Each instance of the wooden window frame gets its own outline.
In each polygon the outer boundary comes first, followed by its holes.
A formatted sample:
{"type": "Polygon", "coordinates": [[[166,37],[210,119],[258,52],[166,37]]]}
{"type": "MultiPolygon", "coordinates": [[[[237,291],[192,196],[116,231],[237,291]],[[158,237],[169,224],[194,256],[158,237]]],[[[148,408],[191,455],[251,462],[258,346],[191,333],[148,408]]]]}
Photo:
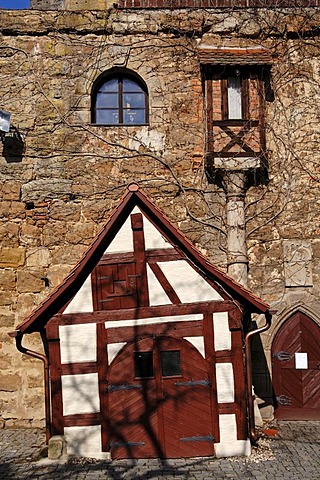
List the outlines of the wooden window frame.
{"type": "MultiPolygon", "coordinates": [[[[149,97],[147,85],[145,83],[135,72],[129,71],[126,69],[118,69],[102,74],[93,85],[91,97],[91,124],[97,126],[107,126],[112,127],[131,126],[135,127],[140,126],[144,126],[149,124],[149,97]],[[117,123],[98,123],[96,119],[97,115],[97,98],[99,91],[104,84],[113,79],[117,79],[118,88],[116,93],[118,98],[118,106],[119,118],[117,123]],[[124,113],[125,109],[123,103],[123,97],[124,93],[131,93],[129,92],[124,92],[123,87],[124,79],[128,79],[138,85],[144,95],[144,108],[137,107],[136,110],[144,110],[144,122],[138,123],[133,122],[133,123],[124,122],[124,113]]],[[[104,109],[108,111],[108,108],[104,109]]]]}

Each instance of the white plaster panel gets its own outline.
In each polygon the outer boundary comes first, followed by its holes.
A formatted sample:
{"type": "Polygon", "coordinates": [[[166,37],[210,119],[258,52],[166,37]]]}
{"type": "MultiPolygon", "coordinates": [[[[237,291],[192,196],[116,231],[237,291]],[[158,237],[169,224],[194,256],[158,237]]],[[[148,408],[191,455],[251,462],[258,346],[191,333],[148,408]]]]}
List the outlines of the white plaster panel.
{"type": "Polygon", "coordinates": [[[125,221],[116,235],[104,253],[116,253],[133,252],[134,248],[133,247],[133,238],[131,226],[130,214],[129,217],[125,221]]]}
{"type": "Polygon", "coordinates": [[[195,336],[193,337],[184,337],[184,339],[191,343],[200,353],[205,359],[205,352],[204,341],[204,337],[202,336],[195,336]]]}
{"type": "Polygon", "coordinates": [[[145,238],[145,244],[146,250],[157,249],[169,248],[173,248],[173,245],[166,240],[162,235],[158,229],[143,215],[144,232],[145,238]]]}
{"type": "Polygon", "coordinates": [[[101,428],[100,424],[95,426],[80,426],[64,427],[64,434],[66,438],[67,444],[67,453],[70,455],[75,455],[85,457],[97,458],[104,459],[102,458],[109,459],[111,454],[102,451],[101,436],[101,428]]]}
{"type": "Polygon", "coordinates": [[[145,244],[146,249],[172,248],[172,246],[161,234],[158,230],[145,216],[138,207],[134,207],[134,208],[107,249],[105,253],[114,253],[133,252],[134,249],[133,244],[133,237],[131,225],[131,220],[130,215],[134,213],[142,213],[144,230],[145,244]]]}
{"type": "Polygon", "coordinates": [[[110,365],[113,360],[124,345],[126,345],[126,342],[121,342],[117,343],[112,343],[107,345],[108,359],[108,364],[110,365]]]}
{"type": "Polygon", "coordinates": [[[193,314],[191,315],[178,315],[170,317],[168,316],[160,317],[156,317],[141,319],[125,320],[109,321],[105,322],[105,328],[115,328],[136,326],[143,325],[147,325],[163,323],[169,323],[182,321],[186,321],[203,320],[203,314],[193,314]]]}
{"type": "Polygon", "coordinates": [[[209,301],[222,300],[222,298],[214,288],[210,285],[206,281],[189,263],[183,260],[176,260],[178,261],[162,262],[157,263],[159,266],[179,297],[182,303],[188,303],[209,301]]]}
{"type": "Polygon", "coordinates": [[[220,414],[219,417],[219,425],[220,439],[220,443],[231,443],[237,441],[237,431],[236,418],[235,414],[220,414]]]}
{"type": "Polygon", "coordinates": [[[149,292],[149,298],[150,306],[163,305],[173,304],[172,303],[164,290],[151,269],[148,264],[147,267],[148,286],[149,292]]]}
{"type": "Polygon", "coordinates": [[[234,442],[228,443],[215,443],[214,446],[215,456],[218,458],[222,457],[239,456],[249,456],[251,453],[251,445],[249,439],[247,440],[239,440],[234,442]]]}
{"type": "Polygon", "coordinates": [[[233,367],[232,363],[216,363],[216,371],[217,393],[217,397],[218,403],[230,403],[234,402],[234,378],[233,367]]]}
{"type": "Polygon", "coordinates": [[[91,278],[90,274],[80,289],[63,312],[64,314],[79,313],[93,312],[93,302],[92,293],[91,278]]]}
{"type": "Polygon", "coordinates": [[[231,350],[231,333],[229,327],[228,316],[228,312],[217,312],[213,314],[214,339],[214,347],[215,351],[227,350],[231,350]]]}
{"type": "Polygon", "coordinates": [[[98,380],[98,373],[90,373],[88,374],[66,375],[61,375],[62,387],[63,409],[63,415],[69,415],[83,413],[94,413],[100,411],[98,380]]]}
{"type": "Polygon", "coordinates": [[[97,349],[96,334],[96,325],[92,323],[88,324],[70,325],[60,325],[59,328],[60,348],[61,356],[61,363],[63,364],[83,362],[95,362],[97,354],[96,353],[97,349]]]}

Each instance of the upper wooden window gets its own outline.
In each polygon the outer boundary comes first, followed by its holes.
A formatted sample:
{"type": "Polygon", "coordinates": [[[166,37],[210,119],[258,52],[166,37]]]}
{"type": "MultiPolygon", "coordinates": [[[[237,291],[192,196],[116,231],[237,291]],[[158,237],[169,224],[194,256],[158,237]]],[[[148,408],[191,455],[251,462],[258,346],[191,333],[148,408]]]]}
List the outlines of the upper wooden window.
{"type": "Polygon", "coordinates": [[[100,77],[94,86],[92,94],[92,123],[100,125],[144,125],[148,123],[148,93],[147,88],[143,80],[132,72],[128,72],[124,70],[120,70],[105,74],[100,77]]]}
{"type": "Polygon", "coordinates": [[[214,153],[216,157],[259,157],[265,149],[264,119],[265,111],[265,95],[263,69],[259,66],[241,66],[205,65],[204,70],[204,78],[206,101],[207,139],[207,151],[214,153]]]}

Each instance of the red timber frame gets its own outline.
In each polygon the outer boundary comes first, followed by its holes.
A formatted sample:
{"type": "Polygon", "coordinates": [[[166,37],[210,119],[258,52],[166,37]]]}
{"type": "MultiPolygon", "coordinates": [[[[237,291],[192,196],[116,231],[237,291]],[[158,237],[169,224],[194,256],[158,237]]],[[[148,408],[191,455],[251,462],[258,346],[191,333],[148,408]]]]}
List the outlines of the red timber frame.
{"type": "MultiPolygon", "coordinates": [[[[52,409],[55,413],[52,420],[52,435],[63,434],[63,426],[81,426],[102,425],[102,443],[104,451],[108,451],[109,440],[108,435],[108,396],[106,390],[108,379],[108,368],[107,347],[108,343],[128,342],[148,337],[164,335],[179,339],[188,336],[204,336],[206,359],[208,370],[208,376],[211,382],[212,417],[214,425],[218,425],[218,414],[234,413],[236,417],[238,436],[238,440],[244,440],[248,438],[246,415],[246,400],[245,377],[243,358],[242,312],[232,301],[221,301],[219,302],[207,302],[184,305],[173,305],[111,311],[97,311],[92,313],[60,314],[55,315],[48,323],[46,329],[49,347],[51,382],[52,409]],[[63,416],[61,376],[85,373],[98,373],[100,402],[100,413],[95,413],[63,416]],[[60,364],[60,344],[58,332],[60,325],[74,325],[88,323],[97,323],[97,362],[64,364],[60,364]],[[235,389],[235,401],[231,403],[224,403],[218,404],[216,396],[217,388],[215,374],[215,363],[232,362],[234,374],[235,389]],[[105,328],[105,322],[110,321],[150,318],[158,316],[170,316],[203,313],[203,320],[187,321],[180,321],[168,324],[161,324],[143,325],[132,327],[105,328]],[[215,351],[213,343],[214,334],[213,329],[213,316],[214,312],[229,312],[229,328],[231,332],[232,344],[231,350],[215,351]]],[[[215,442],[219,442],[219,428],[214,432],[215,442]]]]}
{"type": "MultiPolygon", "coordinates": [[[[64,427],[101,425],[103,450],[108,452],[108,398],[106,391],[109,370],[107,344],[127,342],[152,336],[169,336],[175,339],[203,335],[208,376],[212,386],[212,419],[216,426],[219,414],[235,413],[237,422],[238,440],[248,439],[245,365],[243,357],[243,312],[266,313],[270,307],[210,263],[171,223],[145,195],[136,184],[132,184],[107,224],[97,236],[78,263],[62,283],[17,328],[20,335],[46,329],[51,379],[52,435],[63,434],[64,427]],[[183,303],[156,262],[184,260],[218,292],[222,300],[191,303],[183,303]],[[100,411],[96,413],[63,415],[62,386],[62,375],[84,374],[97,372],[99,381],[100,411]],[[83,324],[92,323],[97,324],[97,359],[93,362],[61,364],[59,326],[83,324]],[[215,365],[220,362],[232,363],[235,383],[235,398],[233,403],[217,403],[215,365]],[[232,343],[230,350],[216,352],[214,348],[213,316],[214,312],[228,312],[232,343]],[[92,282],[93,313],[64,313],[68,305],[90,274],[92,282]],[[129,215],[131,215],[133,242],[133,253],[105,254],[108,247],[129,215]],[[173,247],[163,249],[145,250],[142,218],[141,214],[131,214],[135,205],[156,228],[173,247]],[[105,322],[160,317],[170,317],[201,314],[203,318],[187,321],[161,323],[131,327],[106,328],[105,322]],[[172,304],[159,306],[150,306],[146,269],[147,263],[170,300],[172,304]],[[108,280],[107,302],[98,302],[104,299],[99,292],[102,286],[99,270],[111,268],[112,276],[108,271],[106,277],[114,277],[108,280]],[[124,277],[113,267],[133,264],[135,270],[126,267],[124,277]]],[[[219,428],[214,432],[215,442],[219,442],[219,428]]]]}

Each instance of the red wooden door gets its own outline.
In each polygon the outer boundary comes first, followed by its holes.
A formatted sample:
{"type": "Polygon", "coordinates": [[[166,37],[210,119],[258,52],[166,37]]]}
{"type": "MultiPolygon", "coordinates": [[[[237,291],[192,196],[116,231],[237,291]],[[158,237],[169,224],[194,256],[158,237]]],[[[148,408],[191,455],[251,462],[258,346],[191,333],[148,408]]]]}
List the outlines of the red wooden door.
{"type": "Polygon", "coordinates": [[[210,384],[205,361],[198,351],[187,342],[167,337],[153,339],[148,338],[127,345],[111,364],[108,381],[110,446],[113,458],[166,458],[204,456],[213,455],[213,431],[210,396],[210,384]]]}
{"type": "Polygon", "coordinates": [[[281,328],[274,340],[272,347],[273,383],[276,399],[277,406],[275,412],[276,418],[281,419],[303,420],[320,419],[320,327],[308,317],[302,313],[298,312],[291,317],[281,328]]]}

